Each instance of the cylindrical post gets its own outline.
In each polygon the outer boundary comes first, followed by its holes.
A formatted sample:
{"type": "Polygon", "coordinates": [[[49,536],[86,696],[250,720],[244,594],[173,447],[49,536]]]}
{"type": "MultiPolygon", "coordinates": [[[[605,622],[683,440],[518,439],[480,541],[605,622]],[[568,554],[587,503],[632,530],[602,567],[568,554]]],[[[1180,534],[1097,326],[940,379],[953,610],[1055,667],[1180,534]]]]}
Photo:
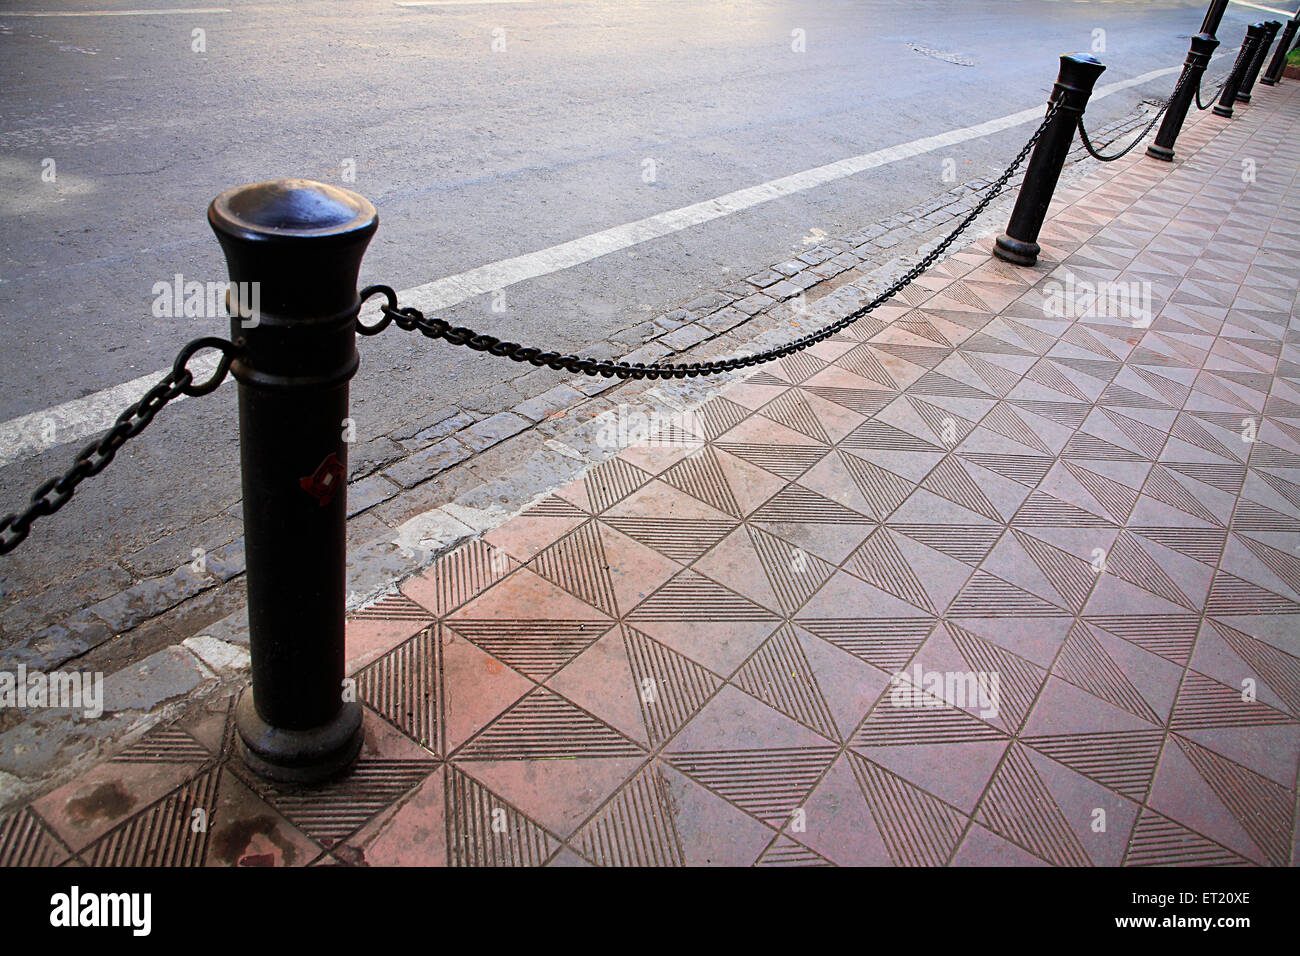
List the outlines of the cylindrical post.
{"type": "Polygon", "coordinates": [[[1211,35],[1203,33],[1192,38],[1190,49],[1181,77],[1171,97],[1154,143],[1148,146],[1146,153],[1150,157],[1165,161],[1173,161],[1175,143],[1212,54],[1220,42],[1211,35]]]}
{"type": "Polygon", "coordinates": [[[1273,40],[1282,26],[1280,21],[1272,20],[1263,24],[1265,33],[1258,44],[1248,70],[1246,70],[1241,84],[1236,94],[1236,101],[1249,103],[1251,99],[1251,92],[1273,40]]]}
{"type": "Polygon", "coordinates": [[[1217,31],[1230,0],[1212,0],[1201,28],[1200,33],[1213,37],[1217,37],[1217,31]]]}
{"type": "Polygon", "coordinates": [[[1224,84],[1219,102],[1213,108],[1214,114],[1226,118],[1232,117],[1236,94],[1253,57],[1256,49],[1265,32],[1264,24],[1260,22],[1249,26],[1235,62],[1224,84]]]}
{"type": "Polygon", "coordinates": [[[1281,79],[1285,70],[1287,58],[1298,28],[1300,28],[1300,18],[1293,18],[1286,23],[1281,39],[1265,74],[1260,78],[1259,83],[1271,86],[1276,85],[1281,79]]]}
{"type": "Polygon", "coordinates": [[[1037,239],[1077,128],[1096,80],[1106,67],[1093,57],[1083,54],[1065,54],[1060,56],[1060,70],[1049,101],[1060,102],[1058,112],[1039,138],[1029,159],[1024,178],[1006,230],[995,242],[994,255],[1006,261],[1025,266],[1035,265],[1040,248],[1037,239]]]}
{"type": "Polygon", "coordinates": [[[360,305],[356,285],[362,256],[379,223],[373,204],[352,192],[309,180],[285,179],[244,186],[223,192],[209,205],[208,218],[226,256],[230,279],[243,304],[258,303],[251,317],[232,306],[232,337],[240,351],[230,370],[238,381],[241,456],[252,683],[240,699],[235,717],[242,757],[253,771],[275,781],[313,784],[344,771],[358,755],[362,741],[360,704],[343,700],[347,448],[343,438],[350,380],[359,365],[354,326],[360,305]]]}

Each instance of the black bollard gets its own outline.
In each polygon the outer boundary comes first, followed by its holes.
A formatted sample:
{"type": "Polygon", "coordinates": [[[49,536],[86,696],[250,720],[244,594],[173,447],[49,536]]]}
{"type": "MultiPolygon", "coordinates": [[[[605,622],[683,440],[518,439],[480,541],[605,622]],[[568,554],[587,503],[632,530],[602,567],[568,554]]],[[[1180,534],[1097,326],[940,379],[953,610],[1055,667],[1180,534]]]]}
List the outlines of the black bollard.
{"type": "Polygon", "coordinates": [[[1217,37],[1217,31],[1230,0],[1212,0],[1200,30],[1201,34],[1217,37]]]}
{"type": "Polygon", "coordinates": [[[1065,54],[1060,56],[1060,69],[1049,102],[1060,102],[1058,111],[1035,145],[1006,230],[995,242],[994,256],[1018,265],[1029,266],[1035,265],[1040,248],[1037,239],[1077,128],[1096,80],[1106,68],[1093,57],[1083,54],[1065,54]]]}
{"type": "Polygon", "coordinates": [[[1213,108],[1214,114],[1226,118],[1232,117],[1236,94],[1252,59],[1255,51],[1265,32],[1265,25],[1261,22],[1249,26],[1235,62],[1223,87],[1219,102],[1213,108]]]}
{"type": "Polygon", "coordinates": [[[1173,160],[1175,143],[1212,54],[1220,42],[1211,35],[1203,33],[1192,38],[1190,49],[1181,77],[1170,100],[1154,143],[1148,146],[1146,153],[1150,157],[1168,162],[1173,160]]]}
{"type": "Polygon", "coordinates": [[[1236,95],[1236,101],[1249,103],[1251,99],[1251,92],[1273,40],[1282,26],[1280,21],[1273,20],[1264,23],[1265,33],[1258,45],[1252,58],[1249,69],[1245,71],[1244,77],[1236,95]]]}
{"type": "Polygon", "coordinates": [[[1280,42],[1264,76],[1260,78],[1259,82],[1265,85],[1274,86],[1280,81],[1284,73],[1289,52],[1297,31],[1300,26],[1300,18],[1293,18],[1286,23],[1280,42]]]}
{"type": "Polygon", "coordinates": [[[319,782],[344,771],[356,757],[362,744],[361,705],[343,700],[347,451],[344,434],[350,380],[359,365],[354,326],[359,307],[356,280],[364,252],[379,223],[372,203],[352,192],[309,180],[283,179],[230,189],[212,201],[207,215],[225,254],[232,283],[254,282],[261,295],[256,323],[232,314],[232,337],[241,351],[230,370],[238,382],[241,456],[252,683],[238,702],[236,720],[241,754],[251,770],[272,780],[302,784],[319,782]]]}

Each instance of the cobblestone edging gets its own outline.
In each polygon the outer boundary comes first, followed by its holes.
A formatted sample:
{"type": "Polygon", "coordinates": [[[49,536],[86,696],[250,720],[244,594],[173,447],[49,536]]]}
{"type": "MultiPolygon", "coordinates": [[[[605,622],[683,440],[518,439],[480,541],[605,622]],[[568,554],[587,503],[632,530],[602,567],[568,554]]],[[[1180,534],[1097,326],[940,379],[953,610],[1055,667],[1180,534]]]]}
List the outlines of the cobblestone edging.
{"type": "MultiPolygon", "coordinates": [[[[237,507],[177,534],[207,549],[201,559],[172,570],[159,562],[181,546],[163,541],[118,563],[76,577],[4,611],[5,630],[27,630],[29,635],[0,650],[0,669],[50,670],[61,667],[105,673],[105,716],[92,721],[52,709],[24,718],[15,710],[0,710],[0,806],[58,784],[112,745],[125,743],[224,685],[246,679],[248,641],[243,587],[244,555],[237,507]]],[[[441,408],[349,450],[349,610],[370,604],[444,552],[493,528],[547,492],[617,453],[621,446],[605,439],[624,419],[663,421],[704,402],[720,383],[748,374],[744,371],[706,378],[639,382],[575,377],[495,410],[483,401],[441,408]]],[[[644,339],[620,360],[650,362],[680,355],[700,361],[778,344],[833,320],[878,293],[951,230],[990,178],[957,185],[923,203],[842,237],[829,237],[797,256],[704,295],[627,331],[644,339]]],[[[1019,184],[1019,176],[951,251],[1002,228],[1019,184]]],[[[1150,117],[1149,108],[1097,131],[1103,142],[1139,127],[1150,117]]],[[[1061,189],[1094,168],[1076,144],[1062,178],[1061,189]]],[[[538,373],[512,366],[521,379],[538,373]]]]}

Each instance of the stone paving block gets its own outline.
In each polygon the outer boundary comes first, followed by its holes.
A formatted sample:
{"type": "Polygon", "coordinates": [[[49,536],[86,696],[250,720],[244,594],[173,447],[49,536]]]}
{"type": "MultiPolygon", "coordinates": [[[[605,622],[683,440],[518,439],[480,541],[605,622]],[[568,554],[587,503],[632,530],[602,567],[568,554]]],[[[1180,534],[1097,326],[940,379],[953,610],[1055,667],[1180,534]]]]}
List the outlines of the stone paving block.
{"type": "Polygon", "coordinates": [[[0,670],[12,671],[18,663],[24,663],[30,668],[45,670],[53,668],[102,644],[114,636],[114,631],[100,618],[87,608],[66,617],[6,649],[0,649],[0,670]]]}
{"type": "Polygon", "coordinates": [[[682,351],[691,347],[708,337],[708,332],[698,325],[693,324],[661,337],[657,340],[675,351],[682,351]]]}
{"type": "MultiPolygon", "coordinates": [[[[619,361],[625,361],[632,364],[639,363],[651,364],[670,354],[670,350],[657,342],[650,342],[624,356],[619,361]]],[[[704,325],[708,318],[726,311],[725,309],[708,317],[700,323],[704,325]]]]}
{"type": "Polygon", "coordinates": [[[169,573],[193,560],[195,547],[209,550],[227,543],[241,532],[241,523],[237,517],[225,514],[219,514],[194,526],[181,529],[165,536],[123,559],[138,577],[152,578],[169,573]]]}
{"type": "MultiPolygon", "coordinates": [[[[444,406],[429,411],[415,420],[390,431],[388,436],[397,441],[407,441],[415,438],[421,433],[441,423],[458,415],[461,411],[457,406],[444,406]]],[[[443,434],[435,437],[445,437],[443,434]]]]}
{"type": "Polygon", "coordinates": [[[408,453],[408,449],[386,436],[379,436],[364,442],[355,442],[348,447],[348,481],[354,481],[359,477],[367,475],[402,458],[408,453]]]}
{"type": "Polygon", "coordinates": [[[409,488],[468,458],[472,451],[455,438],[446,438],[389,468],[383,474],[405,488],[409,488]]]}
{"type": "Polygon", "coordinates": [[[103,705],[106,713],[125,711],[148,712],[164,702],[184,696],[211,678],[193,653],[177,646],[158,651],[139,663],[104,678],[103,705]]]}
{"type": "Polygon", "coordinates": [[[69,579],[57,582],[39,594],[8,606],[0,615],[0,627],[8,634],[30,633],[57,619],[72,609],[103,600],[130,586],[133,580],[132,575],[115,562],[69,579]]]}
{"type": "Polygon", "coordinates": [[[659,316],[653,320],[654,325],[665,331],[673,331],[692,321],[696,315],[685,309],[677,309],[659,316]]]}
{"type": "Polygon", "coordinates": [[[621,384],[621,380],[612,376],[608,378],[600,377],[587,377],[571,380],[570,385],[584,395],[589,397],[597,395],[621,384]]]}
{"type": "Polygon", "coordinates": [[[118,633],[128,630],[214,585],[216,580],[206,573],[197,575],[187,564],[166,576],[142,581],[104,601],[91,606],[90,611],[105,621],[111,629],[118,633]]]}
{"type": "Polygon", "coordinates": [[[782,279],[782,280],[770,286],[765,290],[765,294],[779,301],[783,301],[799,294],[803,290],[788,279],[782,279]]]}
{"type": "Polygon", "coordinates": [[[382,475],[376,474],[350,484],[347,491],[347,517],[350,518],[376,505],[393,497],[398,491],[398,486],[382,475]]]}
{"type": "Polygon", "coordinates": [[[205,564],[207,572],[220,581],[226,581],[246,571],[245,541],[242,536],[227,544],[214,550],[206,555],[205,564]]]}
{"type": "Polygon", "coordinates": [[[683,309],[696,315],[705,314],[716,310],[732,302],[732,297],[720,292],[709,292],[688,302],[683,309]]]}
{"type": "Polygon", "coordinates": [[[565,409],[582,400],[584,395],[567,383],[561,383],[546,391],[515,406],[511,411],[534,422],[540,421],[559,411],[565,409]]]}
{"type": "Polygon", "coordinates": [[[745,298],[736,302],[734,308],[746,314],[751,316],[773,304],[776,300],[771,296],[760,293],[755,293],[745,298]]]}
{"type": "Polygon", "coordinates": [[[770,269],[751,276],[747,277],[746,281],[760,289],[764,289],[782,279],[782,274],[774,270],[770,269]]]}
{"type": "Polygon", "coordinates": [[[715,334],[720,334],[727,331],[748,320],[750,316],[736,307],[729,307],[720,310],[700,320],[699,324],[715,334]]]}
{"type": "Polygon", "coordinates": [[[755,292],[755,287],[742,280],[730,284],[720,290],[723,293],[731,300],[743,298],[755,292]]]}
{"type": "Polygon", "coordinates": [[[241,609],[207,626],[201,633],[226,643],[235,643],[245,645],[249,644],[247,608],[241,609]]]}
{"type": "Polygon", "coordinates": [[[412,434],[400,443],[409,451],[419,450],[456,433],[474,422],[473,416],[459,409],[451,409],[451,414],[443,416],[431,424],[412,434]]]}

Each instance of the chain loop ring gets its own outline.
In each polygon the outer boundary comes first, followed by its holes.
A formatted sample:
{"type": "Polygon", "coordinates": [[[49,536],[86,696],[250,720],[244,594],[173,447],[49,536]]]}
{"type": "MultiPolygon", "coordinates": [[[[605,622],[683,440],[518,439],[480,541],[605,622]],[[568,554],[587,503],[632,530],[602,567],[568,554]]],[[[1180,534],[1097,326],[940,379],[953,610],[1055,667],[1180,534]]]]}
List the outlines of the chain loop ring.
{"type": "Polygon", "coordinates": [[[42,483],[31,496],[30,505],[20,513],[6,515],[0,522],[0,554],[10,553],[27,538],[32,523],[38,518],[56,513],[71,499],[82,481],[99,473],[112,462],[118,450],[131,438],[143,431],[168,402],[182,395],[201,396],[215,390],[224,379],[237,352],[237,347],[231,342],[215,337],[194,339],[184,346],[178,354],[169,373],[118,416],[114,424],[98,439],[83,448],[67,471],[42,483]],[[195,354],[205,348],[216,348],[223,354],[212,377],[198,385],[193,385],[193,373],[185,366],[195,354]]]}
{"type": "Polygon", "coordinates": [[[217,388],[225,378],[236,353],[236,349],[232,342],[215,337],[204,337],[192,341],[182,348],[174,363],[170,378],[172,382],[180,385],[180,393],[194,397],[209,394],[217,388]],[[197,385],[193,384],[193,375],[185,366],[195,353],[204,348],[216,348],[223,354],[217,367],[209,379],[197,385]]]}
{"type": "Polygon", "coordinates": [[[360,320],[359,313],[356,322],[356,331],[360,334],[368,336],[377,334],[385,330],[393,319],[392,312],[396,311],[398,307],[396,292],[390,287],[385,285],[372,285],[362,290],[359,296],[360,304],[364,304],[368,299],[377,294],[383,294],[385,302],[381,309],[382,318],[372,325],[367,325],[360,320]]]}

